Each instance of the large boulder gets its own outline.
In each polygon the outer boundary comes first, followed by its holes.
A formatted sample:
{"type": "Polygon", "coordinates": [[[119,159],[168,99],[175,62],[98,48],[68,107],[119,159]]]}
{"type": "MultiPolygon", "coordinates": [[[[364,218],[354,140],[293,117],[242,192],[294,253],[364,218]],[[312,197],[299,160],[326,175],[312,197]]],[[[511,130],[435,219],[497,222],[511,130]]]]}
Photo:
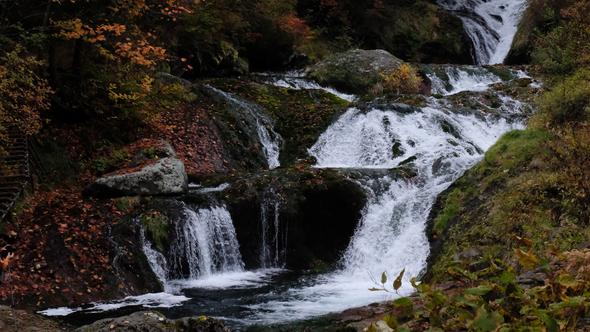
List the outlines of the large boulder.
{"type": "Polygon", "coordinates": [[[110,196],[161,195],[180,194],[186,192],[188,184],[188,178],[182,161],[177,158],[168,157],[159,160],[138,170],[127,173],[108,175],[99,178],[92,184],[88,190],[93,196],[110,196]]]}
{"type": "Polygon", "coordinates": [[[115,172],[100,177],[86,189],[86,194],[93,196],[104,197],[131,196],[139,195],[144,196],[181,194],[186,192],[188,188],[188,179],[184,164],[178,157],[170,145],[166,142],[160,141],[156,145],[142,148],[134,155],[130,164],[115,172]]]}
{"type": "Polygon", "coordinates": [[[145,312],[137,312],[130,315],[116,318],[109,318],[100,320],[88,325],[78,328],[76,332],[101,332],[124,331],[166,332],[180,331],[187,332],[230,332],[220,321],[203,316],[195,318],[185,318],[174,320],[168,319],[160,313],[151,311],[145,312]]]}
{"type": "Polygon", "coordinates": [[[382,75],[387,73],[399,67],[404,62],[384,50],[366,50],[356,49],[345,52],[335,54],[312,66],[307,69],[307,76],[315,80],[320,84],[332,86],[345,92],[351,93],[362,94],[366,92],[382,79],[382,75]]]}

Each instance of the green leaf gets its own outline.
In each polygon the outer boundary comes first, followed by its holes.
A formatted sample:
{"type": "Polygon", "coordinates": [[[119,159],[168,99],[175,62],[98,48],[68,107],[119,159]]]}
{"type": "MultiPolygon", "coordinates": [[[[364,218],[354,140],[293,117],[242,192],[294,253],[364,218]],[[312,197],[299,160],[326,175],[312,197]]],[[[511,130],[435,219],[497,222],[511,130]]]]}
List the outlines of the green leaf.
{"type": "Polygon", "coordinates": [[[485,295],[494,289],[493,288],[493,287],[485,285],[480,285],[480,286],[472,288],[467,289],[465,292],[465,294],[481,296],[485,295]]]}
{"type": "Polygon", "coordinates": [[[394,329],[399,325],[395,317],[391,315],[385,315],[382,320],[391,328],[394,329]]]}
{"type": "Polygon", "coordinates": [[[540,318],[542,319],[548,332],[558,332],[559,330],[559,326],[556,320],[551,317],[546,313],[542,312],[540,313],[539,314],[540,318]]]}
{"type": "Polygon", "coordinates": [[[386,272],[383,272],[381,276],[381,283],[384,284],[387,282],[387,277],[386,272]]]}
{"type": "Polygon", "coordinates": [[[402,284],[402,279],[405,272],[405,268],[404,268],[397,277],[394,281],[393,283],[393,287],[396,291],[400,289],[402,284]]]}
{"type": "Polygon", "coordinates": [[[392,304],[395,307],[408,307],[413,306],[413,301],[406,297],[401,297],[403,298],[399,298],[393,301],[392,304]]]}
{"type": "Polygon", "coordinates": [[[580,283],[573,276],[566,274],[561,274],[557,279],[558,283],[562,286],[568,288],[574,288],[578,287],[580,283]]]}
{"type": "Polygon", "coordinates": [[[475,331],[482,332],[488,332],[493,331],[497,329],[499,325],[503,323],[503,317],[496,311],[492,312],[488,312],[482,305],[477,311],[476,316],[470,324],[471,329],[475,331]]]}

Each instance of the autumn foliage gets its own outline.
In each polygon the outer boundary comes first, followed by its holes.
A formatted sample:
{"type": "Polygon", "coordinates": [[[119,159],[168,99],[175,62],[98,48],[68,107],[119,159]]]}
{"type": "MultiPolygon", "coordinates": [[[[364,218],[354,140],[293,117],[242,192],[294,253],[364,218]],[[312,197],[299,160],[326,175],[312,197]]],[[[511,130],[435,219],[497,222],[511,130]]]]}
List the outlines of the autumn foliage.
{"type": "Polygon", "coordinates": [[[6,133],[8,129],[15,129],[27,135],[32,135],[38,132],[42,124],[42,113],[49,109],[52,90],[45,78],[38,76],[37,69],[43,65],[43,62],[38,60],[33,56],[25,54],[21,46],[0,56],[0,144],[0,154],[3,154],[3,147],[8,145],[6,133]]]}
{"type": "Polygon", "coordinates": [[[407,63],[402,64],[396,69],[385,75],[383,79],[383,85],[385,90],[394,92],[398,94],[403,93],[418,93],[422,80],[418,74],[417,70],[407,63]]]}

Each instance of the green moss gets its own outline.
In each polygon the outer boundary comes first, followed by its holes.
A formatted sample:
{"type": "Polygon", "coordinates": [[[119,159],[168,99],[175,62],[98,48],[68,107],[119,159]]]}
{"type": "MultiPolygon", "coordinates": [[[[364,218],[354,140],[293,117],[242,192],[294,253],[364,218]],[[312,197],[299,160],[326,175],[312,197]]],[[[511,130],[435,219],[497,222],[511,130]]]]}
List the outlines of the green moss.
{"type": "Polygon", "coordinates": [[[299,159],[308,158],[307,149],[313,145],[321,133],[340,115],[348,108],[349,102],[331,94],[320,90],[295,90],[277,87],[245,81],[222,79],[214,80],[211,84],[221,89],[234,93],[247,100],[254,102],[263,107],[264,111],[274,120],[276,131],[283,137],[284,141],[280,157],[282,165],[290,164],[299,159]]]}
{"type": "Polygon", "coordinates": [[[129,152],[125,149],[112,149],[108,155],[96,158],[89,165],[90,169],[99,174],[111,172],[117,169],[130,159],[129,152]]]}
{"type": "Polygon", "coordinates": [[[163,214],[156,211],[151,212],[142,214],[141,218],[141,222],[145,230],[147,238],[151,241],[157,250],[163,253],[167,252],[169,245],[168,241],[169,233],[169,220],[166,215],[163,214]]]}
{"type": "Polygon", "coordinates": [[[513,79],[517,77],[515,75],[513,72],[509,67],[505,66],[490,66],[486,67],[491,73],[499,77],[500,77],[500,79],[504,81],[508,81],[513,79]]]}
{"type": "Polygon", "coordinates": [[[115,208],[116,207],[121,211],[128,213],[129,213],[135,208],[139,205],[140,202],[139,197],[122,197],[114,199],[115,208]]]}
{"type": "Polygon", "coordinates": [[[437,216],[434,220],[433,235],[436,236],[440,236],[448,227],[453,220],[457,218],[459,213],[460,207],[460,202],[462,198],[462,195],[460,191],[454,191],[450,194],[449,194],[444,204],[444,208],[437,216]]]}

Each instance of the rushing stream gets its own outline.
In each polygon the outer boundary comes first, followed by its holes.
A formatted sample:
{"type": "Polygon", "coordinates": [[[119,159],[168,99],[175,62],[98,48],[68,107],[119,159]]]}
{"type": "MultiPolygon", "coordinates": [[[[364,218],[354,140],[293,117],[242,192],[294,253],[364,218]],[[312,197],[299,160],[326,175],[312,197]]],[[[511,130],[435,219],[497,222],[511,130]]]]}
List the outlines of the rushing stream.
{"type": "MultiPolygon", "coordinates": [[[[284,270],[289,231],[280,219],[281,196],[271,187],[265,190],[260,208],[261,240],[259,258],[260,270],[245,271],[231,217],[223,202],[214,201],[208,206],[184,206],[181,220],[175,223],[175,238],[167,254],[159,253],[142,233],[144,251],[153,270],[164,285],[165,293],[143,295],[108,304],[93,304],[86,308],[61,308],[44,311],[48,315],[69,315],[71,321],[86,322],[109,316],[108,310],[118,309],[117,314],[129,313],[140,307],[160,307],[170,318],[201,314],[222,318],[232,327],[238,329],[255,324],[265,325],[309,318],[387,299],[391,294],[367,291],[374,285],[374,278],[385,271],[392,277],[406,269],[401,295],[412,293],[409,279],[424,272],[430,246],[425,234],[427,218],[437,196],[478,161],[504,132],[524,127],[528,106],[500,92],[492,92],[500,104],[467,109],[459,106],[455,97],[460,94],[477,96],[503,80],[484,66],[442,66],[427,74],[432,83],[433,94],[421,108],[377,100],[367,104],[355,104],[331,124],[308,151],[318,161],[314,167],[340,169],[363,188],[369,197],[354,234],[335,271],[320,275],[296,273],[284,270]],[[401,171],[412,169],[411,176],[401,171]]],[[[526,1],[470,0],[441,2],[460,16],[474,44],[478,63],[501,63],[507,53],[526,1]]],[[[209,86],[212,93],[222,98],[245,116],[244,122],[258,139],[270,169],[279,167],[280,137],[260,108],[235,96],[209,86]]],[[[284,76],[268,75],[266,83],[296,89],[322,89],[352,101],[354,96],[341,94],[308,81],[297,72],[284,76]]],[[[226,190],[228,184],[215,188],[195,188],[201,194],[226,190]]],[[[513,71],[515,77],[525,74],[513,71]]]]}

